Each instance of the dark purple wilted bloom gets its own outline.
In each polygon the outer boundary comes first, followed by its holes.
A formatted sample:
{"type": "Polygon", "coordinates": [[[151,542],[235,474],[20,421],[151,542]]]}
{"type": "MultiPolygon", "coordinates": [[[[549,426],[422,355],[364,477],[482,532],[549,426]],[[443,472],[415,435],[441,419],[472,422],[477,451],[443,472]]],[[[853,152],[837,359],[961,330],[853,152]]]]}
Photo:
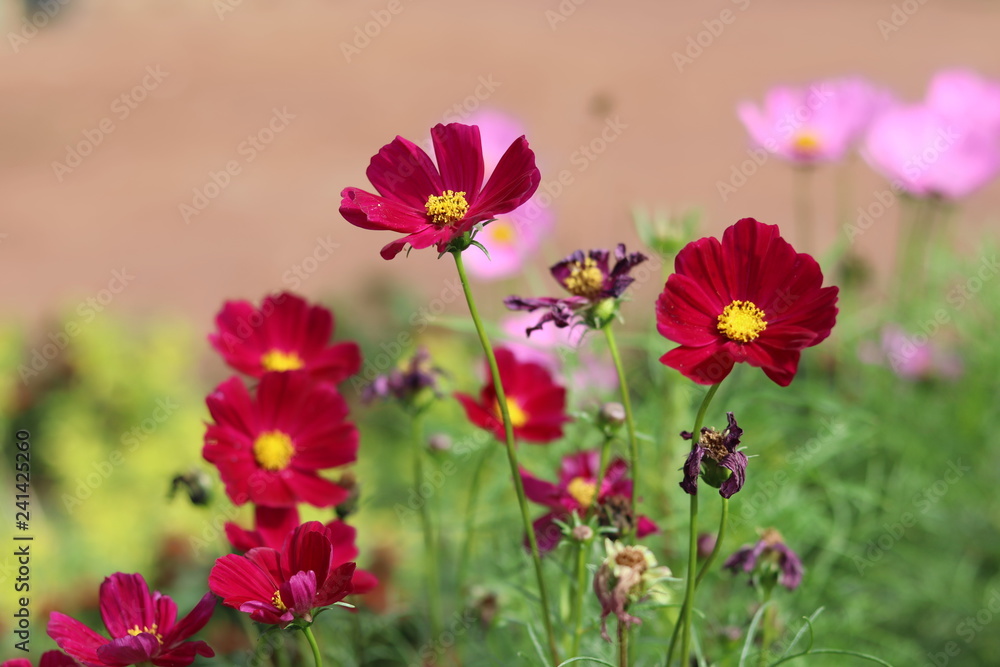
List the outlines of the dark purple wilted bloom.
{"type": "MultiPolygon", "coordinates": [[[[745,455],[737,450],[743,431],[738,425],[732,412],[727,412],[728,426],[722,433],[707,427],[702,428],[699,440],[690,453],[684,467],[684,479],[680,484],[683,490],[691,495],[696,495],[699,475],[712,487],[720,489],[720,495],[724,498],[729,498],[741,489],[745,480],[745,473],[748,460],[745,455]]],[[[686,431],[681,433],[681,437],[687,440],[692,439],[692,434],[686,431]]]]}
{"type": "Polygon", "coordinates": [[[780,533],[775,528],[768,528],[762,532],[760,540],[755,544],[742,547],[725,561],[723,567],[736,573],[740,571],[752,574],[750,584],[754,585],[756,580],[768,586],[766,579],[770,579],[772,587],[775,580],[789,590],[794,590],[802,582],[803,568],[800,558],[784,542],[780,533]]]}
{"type": "Polygon", "coordinates": [[[420,398],[432,393],[435,397],[439,395],[437,388],[437,376],[443,374],[440,369],[431,365],[430,356],[426,348],[421,347],[416,351],[406,369],[394,369],[387,374],[378,376],[363,389],[362,400],[368,402],[378,399],[394,398],[407,405],[416,405],[420,398]]]}
{"type": "Polygon", "coordinates": [[[541,309],[546,311],[538,322],[526,330],[528,335],[548,322],[553,322],[557,328],[567,327],[580,317],[588,326],[599,328],[609,321],[614,314],[616,302],[635,278],[630,275],[632,269],[648,258],[639,252],[627,254],[624,244],[618,244],[614,252],[615,264],[611,266],[611,252],[606,250],[592,250],[586,254],[579,250],[550,268],[552,275],[572,296],[565,298],[546,297],[536,298],[508,297],[504,302],[510,310],[534,311],[541,309]]]}

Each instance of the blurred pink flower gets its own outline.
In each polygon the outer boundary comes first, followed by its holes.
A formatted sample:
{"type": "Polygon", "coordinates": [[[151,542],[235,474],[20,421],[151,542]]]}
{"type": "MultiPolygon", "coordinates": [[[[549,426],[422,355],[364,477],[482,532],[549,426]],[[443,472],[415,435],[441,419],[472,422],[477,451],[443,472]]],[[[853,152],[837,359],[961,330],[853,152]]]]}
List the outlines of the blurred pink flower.
{"type": "Polygon", "coordinates": [[[939,196],[951,199],[964,197],[986,184],[1000,172],[1000,83],[985,79],[968,70],[944,70],[936,74],[930,82],[925,102],[914,105],[898,105],[886,110],[871,124],[862,153],[870,165],[892,181],[893,187],[917,196],[939,196]]]}
{"type": "Polygon", "coordinates": [[[805,165],[840,160],[861,137],[873,117],[891,102],[890,94],[861,77],[847,77],[839,79],[819,81],[802,88],[779,86],[767,91],[762,108],[751,102],[741,102],[737,108],[737,114],[747,130],[754,145],[796,163],[805,165]]]}
{"type": "MultiPolygon", "coordinates": [[[[544,237],[551,232],[554,225],[554,216],[551,210],[540,206],[535,196],[518,209],[500,216],[493,222],[486,225],[475,238],[489,250],[489,259],[480,251],[472,250],[464,255],[466,267],[471,275],[480,280],[497,280],[517,275],[521,270],[526,259],[536,251],[544,237]]],[[[525,133],[517,121],[511,117],[493,110],[483,110],[469,117],[465,122],[479,126],[486,169],[491,171],[512,141],[525,133]]]]}
{"type": "Polygon", "coordinates": [[[899,377],[910,380],[943,379],[955,380],[961,376],[963,369],[961,358],[955,353],[934,344],[923,334],[910,335],[901,327],[892,323],[883,328],[879,345],[871,342],[863,345],[858,352],[861,360],[867,363],[888,365],[899,377]]]}

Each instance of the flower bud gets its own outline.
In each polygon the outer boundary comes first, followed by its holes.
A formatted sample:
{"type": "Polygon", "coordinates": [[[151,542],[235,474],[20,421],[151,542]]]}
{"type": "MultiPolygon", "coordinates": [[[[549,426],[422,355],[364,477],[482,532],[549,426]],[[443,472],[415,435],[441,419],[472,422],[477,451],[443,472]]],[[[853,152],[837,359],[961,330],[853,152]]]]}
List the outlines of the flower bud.
{"type": "Polygon", "coordinates": [[[572,534],[573,539],[579,542],[586,542],[593,538],[594,532],[588,525],[578,525],[572,529],[571,536],[572,534]]]}
{"type": "Polygon", "coordinates": [[[597,416],[597,423],[607,436],[613,435],[625,423],[626,415],[624,407],[621,403],[613,402],[608,402],[601,406],[597,416]]]}

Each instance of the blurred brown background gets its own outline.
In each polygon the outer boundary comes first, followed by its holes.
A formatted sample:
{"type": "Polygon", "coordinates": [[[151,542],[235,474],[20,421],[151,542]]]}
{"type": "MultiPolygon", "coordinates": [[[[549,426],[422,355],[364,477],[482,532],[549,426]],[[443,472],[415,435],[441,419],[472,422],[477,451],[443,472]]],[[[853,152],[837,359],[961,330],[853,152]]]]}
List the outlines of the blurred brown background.
{"type": "MultiPolygon", "coordinates": [[[[364,172],[372,153],[398,133],[420,142],[434,123],[460,119],[477,107],[498,109],[521,117],[547,183],[568,169],[573,181],[553,202],[559,224],[543,260],[553,260],[577,248],[637,241],[628,214],[632,204],[705,208],[707,234],[748,215],[780,224],[793,239],[790,168],[773,157],[724,202],[716,189],[747,156],[746,136],[733,111],[739,99],[760,100],[771,84],[858,73],[892,88],[904,99],[917,100],[934,69],[961,64],[1000,78],[1000,2],[961,0],[924,2],[716,0],[708,2],[611,2],[596,0],[515,0],[487,3],[452,0],[289,1],[239,0],[168,1],[52,0],[59,10],[45,29],[34,30],[17,2],[5,4],[0,62],[0,274],[4,316],[37,328],[110,286],[116,269],[134,277],[105,307],[119,316],[178,313],[206,328],[224,298],[259,298],[268,291],[292,287],[309,296],[331,295],[343,300],[376,275],[396,277],[435,293],[454,269],[427,250],[385,263],[377,251],[392,235],[354,229],[337,214],[340,190],[347,185],[369,187],[364,172]],[[590,160],[577,151],[612,126],[604,152],[590,160]],[[292,271],[308,257],[327,257],[304,280],[292,271]],[[674,55],[686,52],[693,59],[679,68],[674,55]],[[195,190],[215,198],[196,201],[195,190]]],[[[999,217],[1000,184],[995,183],[968,202],[958,226],[970,246],[999,217]]],[[[819,250],[831,247],[837,232],[834,167],[816,177],[819,250]]],[[[857,241],[859,249],[872,258],[895,240],[897,220],[892,211],[857,241]]],[[[886,184],[859,161],[852,169],[854,212],[886,184]]],[[[634,299],[651,302],[659,285],[646,284],[634,299]]]]}

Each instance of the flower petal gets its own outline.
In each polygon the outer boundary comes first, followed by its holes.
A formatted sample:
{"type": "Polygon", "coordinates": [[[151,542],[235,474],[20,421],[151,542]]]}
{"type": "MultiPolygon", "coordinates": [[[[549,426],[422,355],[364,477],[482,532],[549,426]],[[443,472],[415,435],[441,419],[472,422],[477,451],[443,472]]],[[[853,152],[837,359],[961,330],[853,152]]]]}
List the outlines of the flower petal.
{"type": "MultiPolygon", "coordinates": [[[[479,126],[452,123],[447,125],[439,124],[430,130],[436,159],[441,175],[441,184],[443,189],[466,193],[466,201],[473,201],[480,190],[484,176],[484,161],[479,126]]],[[[429,194],[439,194],[437,191],[429,194]]]]}

